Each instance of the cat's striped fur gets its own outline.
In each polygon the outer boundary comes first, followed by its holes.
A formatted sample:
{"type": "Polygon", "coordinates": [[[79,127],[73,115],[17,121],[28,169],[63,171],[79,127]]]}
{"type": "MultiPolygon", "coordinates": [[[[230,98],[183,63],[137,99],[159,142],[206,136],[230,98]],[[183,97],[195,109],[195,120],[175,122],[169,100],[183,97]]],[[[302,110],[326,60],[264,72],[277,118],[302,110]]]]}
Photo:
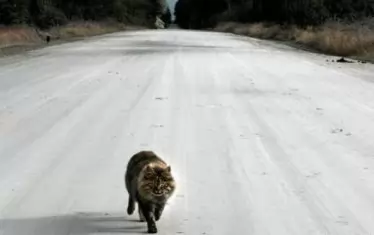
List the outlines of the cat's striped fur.
{"type": "Polygon", "coordinates": [[[158,155],[151,151],[140,151],[131,157],[128,163],[125,175],[125,183],[129,196],[127,212],[130,216],[135,210],[135,203],[138,203],[138,209],[140,220],[147,222],[148,229],[148,233],[157,233],[156,221],[160,219],[166,203],[175,190],[176,184],[171,172],[171,167],[166,164],[158,155]]]}

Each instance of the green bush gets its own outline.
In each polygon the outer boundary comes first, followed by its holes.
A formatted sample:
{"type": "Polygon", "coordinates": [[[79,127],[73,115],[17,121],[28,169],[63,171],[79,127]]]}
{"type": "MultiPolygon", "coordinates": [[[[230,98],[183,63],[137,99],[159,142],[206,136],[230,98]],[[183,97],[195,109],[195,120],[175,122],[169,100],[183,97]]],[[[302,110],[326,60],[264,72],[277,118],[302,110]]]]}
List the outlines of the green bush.
{"type": "Polygon", "coordinates": [[[55,8],[51,7],[46,7],[41,13],[40,15],[36,17],[36,23],[39,27],[43,29],[47,29],[51,27],[57,26],[61,26],[67,24],[68,20],[67,19],[63,12],[55,8]]]}

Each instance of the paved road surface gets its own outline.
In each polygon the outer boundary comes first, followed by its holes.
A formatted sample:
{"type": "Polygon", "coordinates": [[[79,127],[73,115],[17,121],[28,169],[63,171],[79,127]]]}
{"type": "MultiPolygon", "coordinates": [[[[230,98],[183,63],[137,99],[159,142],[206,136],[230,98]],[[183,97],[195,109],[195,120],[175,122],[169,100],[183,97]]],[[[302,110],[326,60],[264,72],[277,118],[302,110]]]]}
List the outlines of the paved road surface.
{"type": "Polygon", "coordinates": [[[146,232],[146,224],[137,222],[137,215],[129,217],[125,213],[127,199],[123,181],[124,167],[131,155],[142,149],[152,149],[161,155],[171,164],[178,183],[178,189],[158,224],[159,234],[218,235],[236,234],[241,235],[366,235],[374,232],[374,66],[367,64],[341,64],[326,62],[326,56],[316,55],[269,43],[216,33],[171,30],[119,33],[46,48],[26,54],[0,59],[0,235],[137,234],[146,232]]]}

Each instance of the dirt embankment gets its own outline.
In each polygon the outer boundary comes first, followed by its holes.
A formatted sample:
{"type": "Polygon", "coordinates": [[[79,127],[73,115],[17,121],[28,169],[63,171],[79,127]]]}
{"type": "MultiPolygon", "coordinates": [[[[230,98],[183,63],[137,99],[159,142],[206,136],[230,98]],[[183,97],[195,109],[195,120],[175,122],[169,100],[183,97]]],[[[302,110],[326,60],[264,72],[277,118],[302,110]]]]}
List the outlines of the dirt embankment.
{"type": "Polygon", "coordinates": [[[264,39],[276,40],[286,42],[292,42],[293,45],[319,52],[339,56],[355,58],[374,62],[374,19],[368,19],[370,20],[349,24],[334,22],[329,22],[321,26],[302,28],[294,26],[282,26],[274,24],[266,24],[262,23],[250,24],[242,24],[234,22],[226,22],[220,24],[213,30],[223,32],[227,32],[264,39]]]}
{"type": "Polygon", "coordinates": [[[50,30],[45,31],[28,26],[12,26],[10,27],[0,26],[0,55],[7,55],[44,46],[48,44],[53,44],[71,40],[76,40],[92,36],[126,30],[142,29],[142,26],[132,26],[118,23],[108,22],[72,22],[63,26],[51,28],[50,30]]]}

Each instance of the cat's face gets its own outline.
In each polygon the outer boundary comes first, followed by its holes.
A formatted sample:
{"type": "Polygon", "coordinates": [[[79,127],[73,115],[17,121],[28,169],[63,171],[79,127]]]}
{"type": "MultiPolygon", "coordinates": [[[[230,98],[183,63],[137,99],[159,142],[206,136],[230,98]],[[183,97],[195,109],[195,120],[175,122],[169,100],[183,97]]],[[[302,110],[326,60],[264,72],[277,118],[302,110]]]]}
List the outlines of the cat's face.
{"type": "Polygon", "coordinates": [[[151,195],[155,197],[164,197],[169,195],[174,191],[175,187],[175,183],[173,177],[171,173],[171,168],[170,166],[166,167],[161,167],[156,165],[154,166],[150,165],[145,168],[143,176],[141,180],[141,188],[143,192],[149,195],[151,195]]]}

